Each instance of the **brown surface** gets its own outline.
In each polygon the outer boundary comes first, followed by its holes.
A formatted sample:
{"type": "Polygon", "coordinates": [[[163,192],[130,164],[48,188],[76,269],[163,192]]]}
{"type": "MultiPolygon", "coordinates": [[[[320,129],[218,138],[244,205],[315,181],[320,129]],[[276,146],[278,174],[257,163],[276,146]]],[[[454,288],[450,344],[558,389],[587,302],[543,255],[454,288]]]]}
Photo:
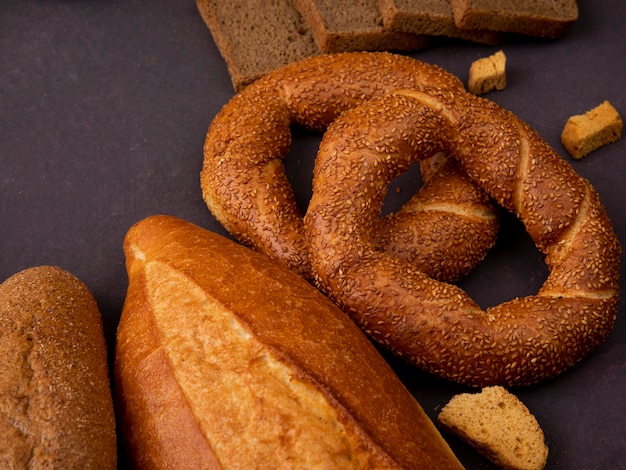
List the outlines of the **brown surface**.
{"type": "Polygon", "coordinates": [[[376,0],[336,0],[329,2],[322,0],[293,0],[305,19],[307,25],[312,32],[316,43],[321,52],[326,53],[363,50],[372,51],[395,50],[416,50],[424,48],[428,43],[428,36],[395,31],[384,28],[376,0]]]}
{"type": "MultiPolygon", "coordinates": [[[[56,2],[33,0],[4,0],[0,9],[0,101],[3,111],[0,118],[0,221],[0,272],[3,280],[23,268],[41,264],[58,264],[80,277],[93,291],[103,315],[105,331],[111,349],[127,285],[122,247],[123,236],[133,223],[153,213],[173,214],[220,233],[226,233],[205,208],[199,185],[203,144],[209,122],[234,93],[227,69],[193,1],[142,1],[56,2]]],[[[550,41],[508,36],[501,46],[507,56],[507,89],[486,95],[533,126],[566,160],[571,161],[559,140],[566,118],[583,113],[608,99],[622,115],[626,114],[626,66],[625,3],[620,0],[580,1],[580,16],[562,39],[550,41]]],[[[624,303],[620,300],[617,322],[606,344],[563,376],[517,392],[543,426],[550,451],[547,465],[551,470],[623,468],[626,420],[626,325],[624,303]]],[[[483,263],[460,283],[482,307],[536,292],[547,275],[545,264],[517,221],[504,213],[500,239],[483,263]]],[[[625,138],[572,163],[576,171],[593,182],[621,240],[626,240],[623,183],[626,177],[625,138]]],[[[495,48],[459,41],[437,40],[414,56],[449,70],[465,81],[472,60],[495,53],[495,48]]],[[[387,358],[431,418],[461,387],[435,379],[391,357],[387,358]]],[[[312,161],[320,136],[296,130],[292,150],[284,161],[300,207],[305,207],[310,195],[312,161]]],[[[396,208],[413,193],[416,172],[409,171],[393,184],[384,209],[396,208]]],[[[453,438],[449,441],[467,468],[492,469],[493,465],[453,438]]]]}
{"type": "Polygon", "coordinates": [[[454,37],[481,43],[496,45],[502,40],[502,33],[484,30],[462,30],[456,26],[451,6],[449,0],[378,0],[385,27],[394,30],[429,35],[454,37]]]}
{"type": "Polygon", "coordinates": [[[511,0],[451,0],[451,4],[454,15],[456,25],[465,29],[484,29],[496,31],[520,33],[542,37],[560,37],[566,32],[568,27],[578,18],[577,0],[535,0],[531,1],[511,0]]]}

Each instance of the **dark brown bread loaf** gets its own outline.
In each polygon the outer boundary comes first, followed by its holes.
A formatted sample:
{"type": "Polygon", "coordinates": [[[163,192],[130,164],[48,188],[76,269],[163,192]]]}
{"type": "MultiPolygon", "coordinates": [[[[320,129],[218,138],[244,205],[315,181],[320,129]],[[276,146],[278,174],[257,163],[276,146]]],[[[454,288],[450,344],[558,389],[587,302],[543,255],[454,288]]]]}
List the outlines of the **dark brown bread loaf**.
{"type": "Polygon", "coordinates": [[[95,301],[85,285],[68,272],[54,267],[43,266],[25,270],[14,275],[0,285],[0,409],[0,469],[46,468],[71,469],[115,469],[117,457],[114,413],[109,382],[106,351],[100,314],[95,301]]]}
{"type": "Polygon", "coordinates": [[[268,72],[290,63],[318,53],[311,31],[306,26],[302,17],[291,0],[280,0],[269,2],[258,0],[234,0],[230,1],[210,0],[197,0],[197,7],[203,19],[207,25],[227,65],[235,90],[239,90],[268,72]]]}
{"type": "Polygon", "coordinates": [[[313,35],[319,49],[324,53],[354,51],[413,50],[424,48],[428,43],[428,36],[390,30],[384,27],[381,14],[376,0],[294,0],[313,35]]]}
{"type": "Polygon", "coordinates": [[[456,25],[463,29],[484,29],[543,37],[561,37],[567,29],[578,18],[578,8],[575,0],[450,0],[454,15],[456,25]]]}
{"type": "Polygon", "coordinates": [[[187,222],[167,216],[153,216],[138,223],[127,234],[124,245],[129,276],[129,288],[118,331],[116,373],[123,430],[129,438],[136,463],[143,468],[287,468],[302,469],[381,468],[462,469],[441,435],[375,348],[345,314],[304,279],[265,256],[187,222]]]}
{"type": "Polygon", "coordinates": [[[458,38],[493,45],[500,43],[502,34],[498,32],[485,30],[464,30],[457,27],[449,0],[379,0],[379,6],[385,27],[391,30],[407,32],[417,34],[458,38]]]}

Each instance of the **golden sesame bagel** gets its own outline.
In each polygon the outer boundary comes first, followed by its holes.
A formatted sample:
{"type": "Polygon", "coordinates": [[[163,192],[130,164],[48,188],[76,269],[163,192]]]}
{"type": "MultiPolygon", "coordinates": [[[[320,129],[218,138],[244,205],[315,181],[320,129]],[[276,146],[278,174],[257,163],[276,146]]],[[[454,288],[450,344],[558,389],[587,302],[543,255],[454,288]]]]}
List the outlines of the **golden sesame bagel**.
{"type": "Polygon", "coordinates": [[[503,385],[525,386],[560,374],[605,341],[616,318],[618,296],[620,245],[598,195],[590,183],[582,177],[524,122],[494,103],[465,92],[434,90],[404,90],[378,97],[344,113],[330,125],[322,141],[314,169],[313,194],[305,219],[313,269],[320,286],[377,342],[432,374],[471,386],[503,385]],[[409,263],[379,250],[372,241],[386,184],[416,160],[440,152],[456,156],[472,179],[505,208],[517,215],[545,258],[550,274],[536,295],[515,299],[483,311],[461,288],[432,279],[409,263]]]}
{"type": "MultiPolygon", "coordinates": [[[[265,76],[238,93],[218,114],[210,125],[205,142],[201,183],[203,198],[216,219],[238,240],[285,264],[306,278],[312,277],[302,218],[282,163],[291,143],[291,125],[297,125],[315,131],[322,131],[341,113],[383,93],[400,88],[422,89],[426,86],[446,90],[463,90],[463,85],[455,76],[439,68],[408,57],[386,53],[359,52],[316,56],[287,66],[265,76]]],[[[460,278],[480,260],[494,243],[499,226],[495,207],[490,198],[463,174],[454,161],[444,164],[442,157],[424,177],[430,180],[429,188],[417,194],[400,213],[382,221],[378,247],[399,256],[407,256],[422,269],[434,276],[445,276],[447,280],[460,278]],[[430,234],[439,224],[467,234],[463,242],[444,237],[434,239],[430,234]],[[449,256],[452,247],[456,248],[456,257],[449,256]],[[411,244],[408,233],[416,242],[411,244]],[[459,194],[468,195],[458,200],[459,194]]]]}

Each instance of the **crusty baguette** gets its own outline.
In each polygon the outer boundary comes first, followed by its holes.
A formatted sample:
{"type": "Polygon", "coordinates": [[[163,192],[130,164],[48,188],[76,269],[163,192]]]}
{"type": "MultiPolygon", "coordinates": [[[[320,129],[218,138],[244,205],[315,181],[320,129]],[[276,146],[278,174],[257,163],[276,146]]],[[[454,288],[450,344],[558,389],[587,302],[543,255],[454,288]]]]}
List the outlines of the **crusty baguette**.
{"type": "Polygon", "coordinates": [[[0,468],[7,469],[46,468],[71,469],[116,469],[117,456],[114,412],[109,381],[106,349],[100,313],[95,301],[86,286],[71,274],[59,268],[42,266],[20,271],[0,285],[0,409],[0,468]]]}
{"type": "Polygon", "coordinates": [[[132,226],[124,241],[130,283],[118,330],[115,372],[122,422],[136,464],[143,468],[437,468],[462,468],[436,428],[368,340],[342,312],[301,277],[263,255],[182,220],[167,216],[153,216],[132,226]]]}

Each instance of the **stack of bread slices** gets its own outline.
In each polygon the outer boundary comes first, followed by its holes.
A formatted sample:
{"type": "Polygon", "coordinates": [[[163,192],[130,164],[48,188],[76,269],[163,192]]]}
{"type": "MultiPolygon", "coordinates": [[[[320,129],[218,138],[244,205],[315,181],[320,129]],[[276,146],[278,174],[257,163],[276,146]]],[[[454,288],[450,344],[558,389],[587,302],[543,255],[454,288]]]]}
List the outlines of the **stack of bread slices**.
{"type": "Polygon", "coordinates": [[[425,48],[432,36],[444,36],[493,45],[500,43],[503,32],[554,38],[562,36],[579,15],[576,0],[553,1],[549,0],[506,2],[498,0],[332,0],[277,0],[270,2],[259,0],[234,0],[227,2],[216,0],[196,0],[199,10],[225,60],[236,92],[269,71],[314,54],[360,50],[373,51],[377,50],[410,51],[425,48]]]}

